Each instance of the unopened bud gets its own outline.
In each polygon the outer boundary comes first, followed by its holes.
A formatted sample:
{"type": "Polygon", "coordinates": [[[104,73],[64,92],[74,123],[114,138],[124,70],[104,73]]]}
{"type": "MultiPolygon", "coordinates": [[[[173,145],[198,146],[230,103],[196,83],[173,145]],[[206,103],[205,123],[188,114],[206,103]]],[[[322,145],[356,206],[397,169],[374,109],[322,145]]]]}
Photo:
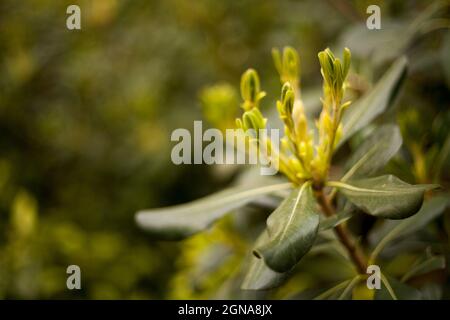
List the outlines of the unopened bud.
{"type": "Polygon", "coordinates": [[[241,77],[241,95],[244,101],[242,106],[245,110],[249,110],[254,107],[258,107],[258,101],[265,96],[265,92],[260,90],[260,83],[258,75],[256,71],[252,69],[248,69],[241,77]]]}

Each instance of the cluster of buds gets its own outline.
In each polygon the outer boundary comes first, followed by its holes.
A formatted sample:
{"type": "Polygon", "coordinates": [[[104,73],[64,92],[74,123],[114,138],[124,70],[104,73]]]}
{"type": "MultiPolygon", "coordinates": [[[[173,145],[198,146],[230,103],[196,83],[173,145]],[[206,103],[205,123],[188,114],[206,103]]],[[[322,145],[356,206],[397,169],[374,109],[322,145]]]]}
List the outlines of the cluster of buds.
{"type": "Polygon", "coordinates": [[[241,95],[244,102],[240,105],[244,111],[241,119],[236,119],[236,124],[238,128],[242,129],[246,132],[253,132],[256,136],[253,138],[258,138],[259,130],[266,128],[267,120],[262,114],[259,109],[259,101],[265,96],[265,92],[260,90],[260,83],[258,75],[256,71],[252,69],[248,69],[243,75],[241,79],[241,95]]]}
{"type": "Polygon", "coordinates": [[[318,54],[319,60],[321,67],[321,73],[324,79],[323,88],[322,110],[319,118],[316,123],[319,133],[319,144],[316,151],[316,155],[312,163],[315,179],[320,181],[325,179],[330,165],[333,152],[342,135],[342,125],[341,123],[343,111],[350,105],[350,101],[342,103],[345,90],[345,81],[350,67],[351,55],[349,49],[345,48],[343,54],[343,62],[334,56],[330,49],[326,49],[318,54]]]}
{"type": "MultiPolygon", "coordinates": [[[[345,90],[345,82],[350,66],[351,55],[349,49],[344,49],[343,61],[335,57],[329,48],[318,54],[321,67],[321,72],[324,80],[323,89],[322,110],[319,118],[316,122],[318,134],[318,144],[314,145],[314,130],[309,130],[304,106],[301,98],[299,68],[300,70],[300,61],[297,53],[292,47],[285,47],[282,53],[276,49],[272,50],[273,57],[282,83],[281,96],[276,105],[280,117],[284,125],[284,135],[281,141],[281,149],[279,153],[279,168],[292,182],[300,184],[307,180],[313,180],[318,183],[322,183],[327,177],[332,155],[336,145],[342,134],[342,126],[341,122],[343,111],[351,102],[342,103],[345,90]]],[[[257,72],[251,69],[244,73],[241,80],[241,93],[243,100],[242,107],[244,111],[242,118],[236,120],[237,126],[245,130],[252,129],[257,132],[266,127],[267,120],[259,109],[259,101],[265,96],[265,92],[261,91],[257,72]]],[[[258,141],[258,145],[270,149],[270,141],[258,141]]],[[[258,136],[252,138],[258,140],[258,136]]]]}
{"type": "MultiPolygon", "coordinates": [[[[281,147],[282,153],[286,155],[287,163],[288,167],[294,170],[295,181],[300,182],[311,178],[311,169],[310,164],[314,154],[313,133],[308,131],[308,126],[302,101],[295,96],[295,92],[290,83],[286,82],[282,88],[281,99],[277,103],[277,107],[280,117],[284,124],[285,135],[281,140],[281,147]]],[[[299,92],[298,88],[296,91],[299,92]]]]}

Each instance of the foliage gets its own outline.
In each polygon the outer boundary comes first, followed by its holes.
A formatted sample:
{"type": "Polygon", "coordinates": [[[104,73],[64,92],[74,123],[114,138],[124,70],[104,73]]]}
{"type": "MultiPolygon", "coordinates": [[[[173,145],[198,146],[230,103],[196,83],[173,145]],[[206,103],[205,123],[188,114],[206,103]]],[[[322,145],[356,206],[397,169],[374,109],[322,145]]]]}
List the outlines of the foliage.
{"type": "MultiPolygon", "coordinates": [[[[435,248],[426,261],[419,258],[412,269],[405,269],[399,280],[389,274],[390,268],[383,269],[382,279],[383,289],[375,294],[364,290],[363,284],[367,278],[366,269],[369,263],[383,265],[387,263],[380,254],[394,236],[389,232],[377,240],[379,244],[369,241],[361,243],[354,238],[346,221],[350,218],[365,219],[362,212],[379,218],[371,226],[382,225],[381,230],[392,224],[383,219],[405,220],[392,230],[401,230],[411,224],[410,219],[416,223],[423,217],[427,217],[422,227],[446,210],[448,203],[448,194],[432,196],[439,185],[423,184],[411,185],[391,174],[376,176],[397,153],[403,141],[397,126],[380,122],[380,118],[395,102],[406,75],[407,58],[399,57],[372,88],[368,90],[350,105],[350,101],[345,101],[345,89],[352,86],[350,80],[346,80],[350,67],[350,50],[344,49],[343,60],[337,59],[329,48],[319,53],[323,84],[322,108],[314,130],[308,129],[310,122],[302,97],[299,72],[300,60],[298,53],[291,47],[287,47],[282,51],[274,49],[272,53],[282,84],[280,99],[275,103],[284,129],[279,159],[280,171],[292,184],[292,191],[279,200],[267,219],[266,230],[262,232],[252,247],[255,257],[250,258],[242,288],[249,290],[262,290],[273,289],[288,281],[283,287],[289,287],[289,278],[293,279],[317,258],[314,253],[320,251],[332,256],[338,253],[352,272],[336,286],[319,294],[317,298],[350,298],[401,299],[424,298],[429,294],[427,285],[420,285],[422,292],[409,285],[416,266],[426,274],[445,267],[443,251],[435,248]],[[338,180],[329,178],[332,159],[335,153],[347,172],[338,180]],[[358,136],[365,136],[367,140],[347,156],[347,162],[339,151],[349,141],[357,141],[358,136]],[[365,128],[376,119],[368,134],[365,128]],[[334,228],[334,235],[330,232],[329,227],[334,228]],[[424,198],[428,199],[423,206],[424,198]]],[[[255,70],[250,69],[241,77],[241,89],[243,116],[236,120],[237,127],[246,130],[257,130],[265,128],[270,122],[260,110],[260,100],[267,94],[261,90],[259,77],[255,70]]],[[[142,228],[152,231],[156,228],[162,235],[170,231],[160,224],[163,215],[165,221],[177,221],[177,227],[182,229],[183,221],[175,217],[171,208],[139,212],[138,223],[142,228]]],[[[270,162],[276,161],[270,140],[263,136],[251,134],[244,138],[252,142],[249,147],[271,150],[270,162]]],[[[206,206],[179,205],[177,210],[186,210],[186,215],[215,216],[206,206]]],[[[312,287],[297,292],[297,297],[313,297],[308,293],[321,289],[312,287]]],[[[283,288],[266,292],[269,296],[283,291],[283,288]]],[[[363,236],[368,240],[372,233],[370,229],[363,236]]],[[[444,150],[441,158],[446,159],[448,151],[444,150]]],[[[220,193],[208,197],[221,199],[220,193]]],[[[236,203],[235,209],[242,204],[236,203]]],[[[268,197],[261,194],[261,199],[268,197]]]]}
{"type": "MultiPolygon", "coordinates": [[[[450,298],[448,280],[448,235],[450,231],[450,215],[446,205],[449,176],[449,62],[448,6],[445,1],[311,1],[228,1],[202,0],[132,1],[128,0],[30,1],[3,0],[0,7],[0,298],[75,298],[90,299],[121,298],[259,298],[370,297],[330,228],[345,224],[355,236],[370,261],[370,253],[385,272],[392,289],[396,280],[420,291],[420,298],[450,298]],[[338,213],[330,218],[321,215],[313,247],[287,274],[274,271],[251,252],[270,243],[265,220],[290,192],[288,188],[240,202],[246,205],[218,214],[215,210],[201,212],[192,237],[179,242],[156,242],[153,235],[138,230],[132,216],[138,209],[182,203],[228,188],[248,190],[279,184],[292,185],[282,176],[267,180],[245,166],[174,166],[170,161],[170,132],[175,128],[188,128],[203,115],[210,125],[221,130],[233,127],[239,114],[239,76],[251,66],[260,74],[259,87],[268,93],[258,101],[258,110],[272,127],[285,127],[277,115],[276,100],[280,100],[280,83],[289,82],[291,88],[300,88],[308,130],[317,130],[312,119],[320,117],[322,81],[317,52],[328,46],[339,54],[345,46],[352,50],[352,63],[345,84],[345,101],[353,101],[342,116],[342,136],[336,147],[327,180],[347,183],[367,177],[393,175],[409,184],[439,184],[442,189],[425,192],[425,203],[417,214],[402,220],[386,220],[362,213],[358,206],[350,205],[341,191],[326,188],[338,213]],[[377,3],[382,7],[382,30],[373,33],[365,28],[366,6],[377,3]],[[77,2],[82,9],[82,31],[69,31],[65,27],[66,7],[77,2]],[[66,289],[66,267],[77,263],[82,269],[82,291],[66,289]],[[269,58],[272,48],[292,44],[287,50],[272,50],[275,68],[269,58]],[[406,61],[400,56],[408,56],[408,76],[404,73],[406,61]]],[[[389,298],[389,289],[381,295],[389,298]]]]}

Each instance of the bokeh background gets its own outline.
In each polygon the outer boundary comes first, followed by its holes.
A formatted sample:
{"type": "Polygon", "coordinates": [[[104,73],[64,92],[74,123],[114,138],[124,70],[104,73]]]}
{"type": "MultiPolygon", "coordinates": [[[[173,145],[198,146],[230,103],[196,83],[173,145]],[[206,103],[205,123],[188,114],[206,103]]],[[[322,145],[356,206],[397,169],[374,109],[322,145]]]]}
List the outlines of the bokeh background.
{"type": "MultiPolygon", "coordinates": [[[[396,111],[386,115],[399,120],[405,142],[404,157],[390,165],[400,177],[412,183],[437,181],[444,186],[448,184],[448,160],[446,156],[438,173],[434,165],[441,149],[449,148],[450,57],[449,8],[445,1],[316,1],[268,1],[166,0],[162,1],[96,0],[92,1],[0,0],[0,298],[11,299],[46,298],[119,299],[214,298],[229,272],[223,267],[205,281],[205,269],[193,270],[198,257],[210,242],[231,237],[225,231],[180,243],[154,242],[134,224],[134,213],[140,209],[181,203],[215,191],[234,180],[236,169],[219,169],[201,165],[175,166],[170,160],[170,134],[174,128],[192,128],[193,121],[206,118],[212,126],[226,127],[228,118],[213,108],[222,105],[237,107],[239,102],[238,86],[241,73],[251,66],[259,71],[263,88],[269,94],[261,105],[268,111],[279,93],[279,80],[270,55],[271,48],[291,45],[300,51],[303,85],[318,103],[321,80],[316,53],[326,47],[337,48],[347,45],[354,55],[354,89],[363,92],[368,89],[386,65],[403,53],[410,58],[410,73],[396,111]],[[369,31],[365,28],[366,7],[375,3],[382,8],[382,31],[369,31]],[[71,31],[66,28],[66,8],[70,3],[81,6],[82,31],[71,31]],[[72,264],[80,265],[82,273],[82,290],[66,289],[66,267],[72,264]],[[191,282],[203,275],[199,283],[191,282]]],[[[236,265],[238,260],[228,260],[228,267],[236,265]]],[[[234,248],[244,248],[234,239],[234,248]]]]}

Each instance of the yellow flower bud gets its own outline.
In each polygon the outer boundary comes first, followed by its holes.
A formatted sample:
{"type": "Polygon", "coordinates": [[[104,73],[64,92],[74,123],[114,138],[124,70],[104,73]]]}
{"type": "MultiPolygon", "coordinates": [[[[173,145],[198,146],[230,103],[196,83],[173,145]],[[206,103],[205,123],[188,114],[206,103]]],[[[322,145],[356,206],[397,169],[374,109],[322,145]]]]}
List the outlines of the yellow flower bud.
{"type": "Polygon", "coordinates": [[[265,92],[260,90],[260,83],[258,75],[256,71],[252,69],[248,69],[241,77],[241,84],[240,86],[242,99],[244,100],[242,107],[245,110],[249,110],[253,108],[257,108],[259,101],[265,96],[265,92]]]}
{"type": "Polygon", "coordinates": [[[290,47],[285,47],[281,56],[280,52],[277,48],[272,49],[272,54],[275,66],[280,76],[281,83],[289,82],[295,88],[299,87],[300,61],[299,56],[297,52],[294,48],[290,47]]]}

